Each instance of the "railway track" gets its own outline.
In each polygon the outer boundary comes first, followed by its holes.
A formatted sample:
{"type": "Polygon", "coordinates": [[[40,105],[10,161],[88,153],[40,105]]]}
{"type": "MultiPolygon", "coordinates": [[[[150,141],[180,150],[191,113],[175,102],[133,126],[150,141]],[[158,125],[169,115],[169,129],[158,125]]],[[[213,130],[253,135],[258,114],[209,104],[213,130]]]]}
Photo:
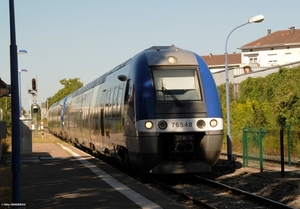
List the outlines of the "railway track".
{"type": "MultiPolygon", "coordinates": [[[[200,179],[201,181],[214,187],[217,187],[223,190],[226,190],[228,194],[230,194],[238,196],[240,198],[246,199],[257,204],[257,203],[262,206],[266,206],[268,208],[292,208],[288,206],[279,202],[257,195],[253,194],[243,190],[226,185],[209,179],[196,175],[195,177],[200,179]]],[[[244,205],[243,206],[243,208],[246,208],[244,205]]]]}
{"type": "MultiPolygon", "coordinates": [[[[105,159],[100,159],[102,160],[126,174],[146,185],[150,187],[157,192],[167,196],[185,207],[189,209],[202,208],[229,208],[233,209],[236,208],[240,209],[255,208],[293,208],[284,204],[243,190],[217,182],[199,175],[168,175],[166,179],[164,174],[160,176],[146,175],[141,175],[141,174],[128,169],[113,161],[105,159]]],[[[221,169],[230,170],[230,166],[229,164],[222,167],[221,169]]],[[[243,178],[241,178],[242,182],[243,178]]]]}
{"type": "Polygon", "coordinates": [[[154,179],[151,179],[151,187],[155,187],[153,184],[159,185],[158,192],[165,190],[173,193],[172,197],[177,199],[177,201],[182,198],[181,202],[185,202],[190,209],[199,208],[221,209],[229,208],[233,209],[238,208],[248,209],[257,208],[263,209],[266,208],[275,208],[289,209],[293,208],[286,205],[276,201],[247,192],[206,178],[201,176],[196,175],[194,176],[188,176],[189,180],[185,182],[178,183],[178,179],[173,181],[173,183],[169,180],[163,184],[163,179],[158,180],[154,179]]]}

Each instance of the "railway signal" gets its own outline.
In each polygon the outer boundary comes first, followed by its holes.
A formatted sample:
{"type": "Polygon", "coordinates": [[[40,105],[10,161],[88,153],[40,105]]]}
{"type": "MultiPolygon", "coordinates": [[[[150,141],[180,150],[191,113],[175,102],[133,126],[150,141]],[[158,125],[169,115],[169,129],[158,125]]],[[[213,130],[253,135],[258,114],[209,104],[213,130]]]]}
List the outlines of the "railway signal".
{"type": "Polygon", "coordinates": [[[34,91],[38,90],[36,88],[36,79],[34,78],[32,78],[32,90],[36,90],[34,91]]]}

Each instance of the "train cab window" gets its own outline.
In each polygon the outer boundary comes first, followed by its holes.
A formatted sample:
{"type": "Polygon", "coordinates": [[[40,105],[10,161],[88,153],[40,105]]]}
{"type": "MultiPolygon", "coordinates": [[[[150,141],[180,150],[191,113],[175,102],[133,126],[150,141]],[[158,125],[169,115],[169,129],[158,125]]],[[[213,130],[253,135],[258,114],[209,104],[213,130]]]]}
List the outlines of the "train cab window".
{"type": "Polygon", "coordinates": [[[202,100],[201,95],[199,80],[198,78],[196,69],[184,69],[153,69],[153,75],[157,101],[170,101],[174,100],[189,101],[189,100],[196,101],[202,100]]]}

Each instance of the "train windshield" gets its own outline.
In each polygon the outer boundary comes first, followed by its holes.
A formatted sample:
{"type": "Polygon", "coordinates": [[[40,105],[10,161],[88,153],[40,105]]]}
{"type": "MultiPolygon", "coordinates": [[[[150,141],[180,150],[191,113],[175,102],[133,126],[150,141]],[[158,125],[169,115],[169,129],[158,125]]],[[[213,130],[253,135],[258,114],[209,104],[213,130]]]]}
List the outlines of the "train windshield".
{"type": "Polygon", "coordinates": [[[176,102],[180,101],[197,100],[202,100],[200,91],[199,82],[196,69],[153,69],[153,75],[157,101],[170,101],[174,100],[176,102]]]}

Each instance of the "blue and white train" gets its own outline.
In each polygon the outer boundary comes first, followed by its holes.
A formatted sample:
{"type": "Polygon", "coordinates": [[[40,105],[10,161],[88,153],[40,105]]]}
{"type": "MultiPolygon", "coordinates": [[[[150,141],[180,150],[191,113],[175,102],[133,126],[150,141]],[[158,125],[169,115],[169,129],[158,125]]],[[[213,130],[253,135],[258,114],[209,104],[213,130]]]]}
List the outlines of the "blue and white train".
{"type": "Polygon", "coordinates": [[[208,67],[201,57],[195,53],[172,46],[155,46],[141,52],[115,68],[52,105],[49,110],[48,121],[48,128],[51,133],[66,140],[70,140],[77,145],[90,149],[94,153],[105,155],[127,164],[141,171],[155,174],[194,173],[210,171],[220,156],[223,136],[223,121],[220,100],[216,85],[208,67]]]}

